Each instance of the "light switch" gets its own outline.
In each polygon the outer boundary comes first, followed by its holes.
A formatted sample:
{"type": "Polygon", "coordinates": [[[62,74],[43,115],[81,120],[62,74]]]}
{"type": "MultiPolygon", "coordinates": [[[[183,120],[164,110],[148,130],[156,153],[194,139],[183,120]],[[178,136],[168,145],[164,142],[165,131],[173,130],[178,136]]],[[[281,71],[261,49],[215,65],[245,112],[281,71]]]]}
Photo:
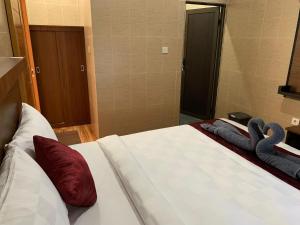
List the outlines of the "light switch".
{"type": "Polygon", "coordinates": [[[162,47],[162,54],[168,54],[169,52],[169,51],[168,47],[162,47]]]}

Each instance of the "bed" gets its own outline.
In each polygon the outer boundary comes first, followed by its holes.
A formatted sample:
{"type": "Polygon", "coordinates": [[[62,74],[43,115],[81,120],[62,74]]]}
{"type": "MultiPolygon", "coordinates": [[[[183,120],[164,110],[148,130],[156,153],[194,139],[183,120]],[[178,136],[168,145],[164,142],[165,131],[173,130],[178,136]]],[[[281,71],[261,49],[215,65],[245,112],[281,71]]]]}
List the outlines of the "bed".
{"type": "Polygon", "coordinates": [[[115,174],[110,164],[96,142],[89,143],[70,146],[81,153],[87,161],[93,175],[99,199],[93,207],[89,208],[74,208],[69,209],[69,216],[71,224],[77,225],[96,224],[114,225],[119,224],[138,225],[143,224],[138,214],[127,195],[123,186],[119,179],[115,174]]]}
{"type": "MultiPolygon", "coordinates": [[[[123,136],[114,135],[100,139],[94,142],[70,146],[82,154],[89,166],[94,179],[99,200],[90,208],[68,207],[68,216],[70,224],[79,225],[122,225],[219,225],[295,225],[300,223],[300,191],[268,172],[236,154],[193,127],[188,125],[184,125],[123,136]]],[[[0,121],[0,128],[6,135],[0,138],[0,151],[5,154],[4,147],[10,140],[18,128],[21,98],[16,94],[12,99],[8,93],[18,93],[14,78],[12,84],[5,93],[1,92],[0,112],[6,112],[9,105],[10,115],[16,115],[0,121]]],[[[295,154],[300,155],[298,150],[281,143],[281,147],[295,154]]],[[[224,119],[227,122],[246,130],[246,127],[224,119]]]]}

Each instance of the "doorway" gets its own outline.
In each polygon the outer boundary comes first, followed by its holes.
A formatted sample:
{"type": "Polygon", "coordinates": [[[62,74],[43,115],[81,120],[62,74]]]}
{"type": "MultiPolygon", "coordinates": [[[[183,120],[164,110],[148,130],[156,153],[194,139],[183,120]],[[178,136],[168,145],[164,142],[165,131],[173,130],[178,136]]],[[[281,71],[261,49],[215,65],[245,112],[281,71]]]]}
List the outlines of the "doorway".
{"type": "Polygon", "coordinates": [[[68,8],[63,1],[58,1],[56,5],[50,1],[46,1],[42,4],[36,4],[32,1],[18,0],[4,0],[4,5],[0,4],[1,8],[5,9],[5,16],[7,20],[10,35],[11,49],[13,56],[19,56],[25,58],[26,67],[20,77],[19,84],[23,101],[31,105],[41,112],[57,130],[61,128],[64,133],[66,126],[71,126],[70,129],[81,130],[84,134],[87,126],[95,138],[99,136],[98,110],[97,101],[94,63],[92,35],[91,3],[89,0],[85,1],[68,1],[68,8]],[[40,27],[40,33],[48,34],[57,29],[59,30],[53,35],[42,35],[48,40],[52,38],[52,42],[47,42],[37,34],[40,27]],[[34,29],[33,40],[31,40],[31,34],[30,27],[34,29]],[[50,60],[54,63],[51,66],[50,60]],[[52,71],[56,73],[48,73],[52,71]]]}
{"type": "Polygon", "coordinates": [[[210,119],[214,118],[215,112],[216,99],[218,82],[221,51],[225,13],[225,5],[217,4],[213,4],[197,3],[188,1],[186,4],[186,19],[184,53],[182,77],[181,100],[181,119],[180,123],[195,122],[204,119],[210,119]]]}

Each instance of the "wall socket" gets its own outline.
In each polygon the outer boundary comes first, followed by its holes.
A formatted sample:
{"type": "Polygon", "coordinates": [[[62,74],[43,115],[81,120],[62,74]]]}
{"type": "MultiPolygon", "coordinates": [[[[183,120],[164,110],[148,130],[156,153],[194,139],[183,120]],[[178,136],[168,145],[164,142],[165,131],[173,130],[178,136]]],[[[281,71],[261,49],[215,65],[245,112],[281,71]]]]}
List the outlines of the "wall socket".
{"type": "Polygon", "coordinates": [[[292,118],[291,124],[295,126],[298,126],[300,123],[300,119],[298,118],[292,118]]]}

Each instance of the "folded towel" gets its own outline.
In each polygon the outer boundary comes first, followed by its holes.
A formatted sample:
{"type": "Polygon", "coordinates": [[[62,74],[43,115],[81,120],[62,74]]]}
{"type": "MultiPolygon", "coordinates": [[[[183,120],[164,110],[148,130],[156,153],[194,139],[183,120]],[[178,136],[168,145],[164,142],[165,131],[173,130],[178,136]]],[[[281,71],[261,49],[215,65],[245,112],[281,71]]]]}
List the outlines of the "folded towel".
{"type": "Polygon", "coordinates": [[[262,140],[257,144],[256,151],[257,156],[262,160],[270,165],[271,165],[287,174],[292,177],[300,179],[300,158],[290,155],[278,152],[274,150],[274,146],[284,140],[285,134],[284,130],[279,124],[273,123],[269,123],[271,124],[267,124],[264,128],[264,133],[268,133],[266,132],[271,129],[273,131],[272,132],[271,136],[262,140]]]}
{"type": "Polygon", "coordinates": [[[242,134],[237,128],[230,124],[221,120],[216,120],[213,124],[215,125],[213,126],[221,127],[231,131],[232,132],[237,134],[242,135],[242,134]]]}
{"type": "Polygon", "coordinates": [[[237,129],[233,126],[221,120],[216,120],[213,124],[205,123],[200,125],[202,128],[210,132],[216,134],[214,135],[218,135],[219,132],[223,132],[219,130],[225,129],[229,131],[237,134],[242,135],[239,131],[238,129],[237,129]]]}
{"type": "Polygon", "coordinates": [[[220,120],[215,121],[212,125],[207,123],[201,125],[202,128],[221,137],[227,141],[235,145],[240,148],[244,149],[248,151],[255,151],[258,141],[264,138],[264,137],[261,130],[264,125],[264,123],[262,119],[258,118],[253,118],[248,123],[250,138],[242,134],[238,129],[233,126],[232,125],[220,120]]]}

